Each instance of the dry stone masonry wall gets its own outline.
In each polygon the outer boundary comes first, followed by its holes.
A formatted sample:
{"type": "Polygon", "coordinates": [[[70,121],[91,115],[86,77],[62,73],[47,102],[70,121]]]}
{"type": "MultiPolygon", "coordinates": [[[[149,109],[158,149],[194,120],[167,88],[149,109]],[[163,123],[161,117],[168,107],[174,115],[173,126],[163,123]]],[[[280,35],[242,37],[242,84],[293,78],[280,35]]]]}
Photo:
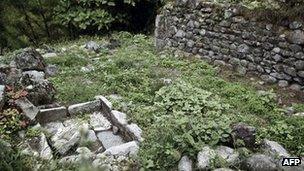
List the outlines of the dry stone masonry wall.
{"type": "Polygon", "coordinates": [[[175,3],[167,5],[157,17],[155,35],[157,48],[162,49],[165,47],[172,47],[190,53],[194,54],[210,63],[221,66],[224,65],[243,74],[250,72],[258,74],[266,83],[278,83],[282,87],[290,86],[294,89],[300,90],[304,84],[304,53],[303,49],[304,41],[304,33],[302,23],[296,21],[283,26],[260,22],[253,15],[250,19],[243,14],[250,11],[244,7],[233,5],[225,5],[193,0],[177,0],[175,3]]]}

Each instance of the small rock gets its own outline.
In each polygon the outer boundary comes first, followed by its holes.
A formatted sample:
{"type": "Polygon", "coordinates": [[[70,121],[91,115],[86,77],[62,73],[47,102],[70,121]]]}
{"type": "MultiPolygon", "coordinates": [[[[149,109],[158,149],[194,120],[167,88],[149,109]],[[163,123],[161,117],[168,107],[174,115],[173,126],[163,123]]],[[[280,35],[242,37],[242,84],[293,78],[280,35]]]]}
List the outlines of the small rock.
{"type": "Polygon", "coordinates": [[[290,32],[288,38],[289,42],[292,43],[301,45],[304,44],[304,31],[300,30],[293,30],[295,31],[290,32]]]}
{"type": "Polygon", "coordinates": [[[101,132],[98,132],[97,135],[98,139],[100,140],[102,144],[105,149],[109,149],[111,147],[120,145],[124,143],[123,139],[119,136],[118,135],[114,135],[112,131],[105,131],[101,132]]]}
{"type": "Polygon", "coordinates": [[[304,117],[304,112],[302,112],[294,114],[294,116],[303,117],[304,117]]]}
{"type": "Polygon", "coordinates": [[[64,128],[64,127],[63,123],[59,122],[49,122],[51,123],[47,123],[43,126],[47,133],[51,135],[52,136],[56,134],[58,132],[63,130],[64,128]]]}
{"type": "Polygon", "coordinates": [[[114,135],[117,135],[119,131],[119,128],[115,126],[113,126],[112,129],[114,135]]]}
{"type": "Polygon", "coordinates": [[[178,167],[178,171],[192,171],[192,160],[187,156],[183,156],[179,162],[178,167]]]}
{"type": "Polygon", "coordinates": [[[22,73],[21,83],[26,86],[28,85],[37,84],[38,84],[44,81],[45,77],[45,73],[43,72],[41,72],[33,70],[31,71],[26,71],[22,73]]]}
{"type": "Polygon", "coordinates": [[[203,170],[207,170],[211,168],[212,159],[213,160],[214,160],[216,156],[216,155],[215,151],[210,148],[211,147],[206,146],[198,153],[197,158],[197,168],[203,170]]]}
{"type": "Polygon", "coordinates": [[[108,99],[103,96],[95,96],[95,99],[100,101],[101,103],[101,107],[103,111],[110,113],[112,109],[112,104],[108,99]]]}
{"type": "Polygon", "coordinates": [[[47,76],[51,76],[51,77],[56,75],[57,74],[59,70],[57,66],[55,65],[49,65],[47,66],[45,71],[47,76]]]}
{"type": "Polygon", "coordinates": [[[214,170],[212,171],[234,171],[232,169],[226,168],[218,168],[214,170]]]}
{"type": "Polygon", "coordinates": [[[277,79],[269,75],[262,75],[260,78],[267,83],[272,84],[276,83],[277,81],[277,79]]]}
{"type": "Polygon", "coordinates": [[[244,143],[245,147],[249,147],[251,148],[255,146],[255,137],[256,129],[253,127],[247,125],[243,123],[239,123],[235,125],[234,125],[232,129],[232,134],[234,142],[235,140],[234,145],[238,140],[242,140],[244,143]]]}
{"type": "Polygon", "coordinates": [[[301,91],[302,87],[298,84],[293,84],[288,88],[295,91],[301,91]]]}
{"type": "Polygon", "coordinates": [[[39,113],[39,109],[30,102],[27,98],[23,97],[21,98],[16,100],[15,102],[18,107],[22,110],[23,114],[31,120],[34,120],[38,113],[39,113]]]}
{"type": "Polygon", "coordinates": [[[44,58],[51,58],[59,56],[55,53],[47,53],[41,56],[44,58]]]}
{"type": "Polygon", "coordinates": [[[271,158],[262,154],[256,154],[248,158],[245,162],[244,168],[245,170],[254,171],[277,171],[277,169],[276,164],[271,161],[271,158]]]}
{"type": "Polygon", "coordinates": [[[44,134],[42,134],[38,137],[35,137],[28,140],[27,140],[26,144],[26,148],[22,151],[22,153],[30,155],[33,155],[41,158],[45,160],[51,160],[53,157],[52,151],[48,144],[46,137],[44,134]]]}
{"type": "Polygon", "coordinates": [[[289,28],[293,30],[300,29],[302,27],[302,23],[297,21],[295,21],[289,24],[289,28]]]}
{"type": "Polygon", "coordinates": [[[85,44],[85,48],[91,51],[94,51],[98,53],[100,48],[100,47],[97,43],[93,41],[90,41],[85,44]]]}
{"type": "Polygon", "coordinates": [[[288,87],[289,84],[288,81],[284,80],[281,80],[278,82],[278,86],[284,88],[284,87],[288,87]]]}

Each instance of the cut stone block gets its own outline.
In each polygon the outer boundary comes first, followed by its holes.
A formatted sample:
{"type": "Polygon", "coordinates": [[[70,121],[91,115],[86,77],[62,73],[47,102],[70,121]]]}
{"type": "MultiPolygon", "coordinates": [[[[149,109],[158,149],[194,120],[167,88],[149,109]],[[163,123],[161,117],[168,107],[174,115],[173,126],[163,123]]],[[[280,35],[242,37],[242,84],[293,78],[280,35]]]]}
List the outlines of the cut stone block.
{"type": "Polygon", "coordinates": [[[70,115],[74,115],[86,113],[90,113],[95,111],[99,111],[101,109],[101,105],[99,100],[94,100],[96,101],[92,101],[84,103],[77,104],[69,106],[68,109],[70,115]]]}
{"type": "Polygon", "coordinates": [[[98,138],[101,142],[104,148],[107,149],[111,147],[120,145],[124,143],[124,141],[120,136],[116,135],[114,135],[112,131],[105,131],[97,133],[97,136],[98,138]]]}
{"type": "Polygon", "coordinates": [[[57,121],[62,120],[66,118],[67,118],[67,111],[66,107],[57,107],[59,108],[42,109],[40,111],[38,115],[37,114],[37,119],[39,123],[45,123],[57,121]]]}
{"type": "Polygon", "coordinates": [[[100,100],[101,104],[101,107],[104,112],[109,113],[111,112],[112,108],[112,103],[103,96],[96,96],[95,98],[96,100],[100,100]]]}
{"type": "Polygon", "coordinates": [[[125,143],[118,146],[115,146],[108,149],[103,153],[101,153],[107,156],[129,156],[131,157],[136,156],[137,153],[139,149],[139,147],[136,142],[137,141],[133,141],[131,142],[125,143]]]}
{"type": "Polygon", "coordinates": [[[127,118],[126,114],[115,110],[114,109],[111,113],[111,118],[114,123],[112,124],[117,124],[118,126],[122,126],[127,125],[127,118]]]}
{"type": "Polygon", "coordinates": [[[23,114],[31,120],[34,120],[39,111],[39,109],[30,102],[27,98],[23,97],[21,98],[16,100],[15,102],[18,107],[22,110],[23,114]]]}
{"type": "Polygon", "coordinates": [[[141,137],[142,132],[141,128],[136,124],[131,124],[129,125],[128,126],[127,124],[126,129],[130,135],[131,135],[133,139],[138,141],[141,142],[143,141],[142,135],[141,137]]]}

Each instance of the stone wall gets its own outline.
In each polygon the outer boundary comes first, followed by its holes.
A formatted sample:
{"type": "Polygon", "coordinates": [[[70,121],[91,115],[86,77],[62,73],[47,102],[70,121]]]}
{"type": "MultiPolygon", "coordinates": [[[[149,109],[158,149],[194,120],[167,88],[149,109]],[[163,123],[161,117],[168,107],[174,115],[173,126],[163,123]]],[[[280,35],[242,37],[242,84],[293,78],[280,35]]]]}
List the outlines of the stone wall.
{"type": "Polygon", "coordinates": [[[304,53],[303,49],[304,41],[304,33],[302,23],[296,21],[289,23],[284,26],[266,23],[260,21],[253,15],[247,17],[246,15],[250,10],[240,6],[232,5],[224,5],[193,0],[178,0],[172,4],[167,5],[157,17],[155,35],[157,48],[162,49],[165,47],[172,47],[196,55],[210,63],[221,66],[224,65],[243,74],[250,72],[257,74],[267,83],[278,83],[282,87],[290,86],[294,89],[301,89],[304,84],[304,53]]]}

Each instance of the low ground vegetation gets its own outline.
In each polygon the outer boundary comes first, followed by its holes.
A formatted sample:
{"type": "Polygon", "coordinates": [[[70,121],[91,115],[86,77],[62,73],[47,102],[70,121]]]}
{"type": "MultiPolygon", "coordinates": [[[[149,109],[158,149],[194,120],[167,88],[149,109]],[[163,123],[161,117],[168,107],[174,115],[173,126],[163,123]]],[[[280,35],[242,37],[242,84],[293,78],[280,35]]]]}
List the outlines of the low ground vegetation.
{"type": "MultiPolygon", "coordinates": [[[[304,152],[303,140],[304,134],[304,117],[288,116],[284,114],[284,110],[276,103],[276,95],[271,91],[258,91],[253,87],[241,83],[225,81],[218,73],[217,69],[198,59],[187,59],[178,53],[173,54],[170,50],[159,53],[154,49],[152,37],[141,35],[134,35],[124,32],[112,34],[110,38],[120,40],[120,47],[113,50],[103,49],[98,53],[85,50],[82,46],[89,40],[94,40],[101,44],[106,43],[109,38],[105,37],[83,38],[77,41],[60,43],[52,46],[59,56],[46,59],[47,63],[57,65],[60,73],[48,79],[55,84],[58,93],[57,99],[62,104],[72,104],[87,101],[96,95],[101,94],[105,95],[113,102],[116,109],[124,112],[143,129],[145,140],[142,145],[139,155],[139,160],[143,169],[154,170],[167,170],[176,166],[182,155],[187,155],[194,159],[204,145],[213,146],[228,143],[232,124],[242,122],[257,128],[257,141],[267,138],[279,142],[294,155],[303,156],[304,152]]],[[[303,104],[294,104],[296,111],[303,111],[303,104]]],[[[245,151],[241,154],[246,155],[254,151],[245,151]]],[[[15,128],[15,120],[10,127],[15,128]]],[[[13,111],[7,111],[8,115],[13,111]]]]}

